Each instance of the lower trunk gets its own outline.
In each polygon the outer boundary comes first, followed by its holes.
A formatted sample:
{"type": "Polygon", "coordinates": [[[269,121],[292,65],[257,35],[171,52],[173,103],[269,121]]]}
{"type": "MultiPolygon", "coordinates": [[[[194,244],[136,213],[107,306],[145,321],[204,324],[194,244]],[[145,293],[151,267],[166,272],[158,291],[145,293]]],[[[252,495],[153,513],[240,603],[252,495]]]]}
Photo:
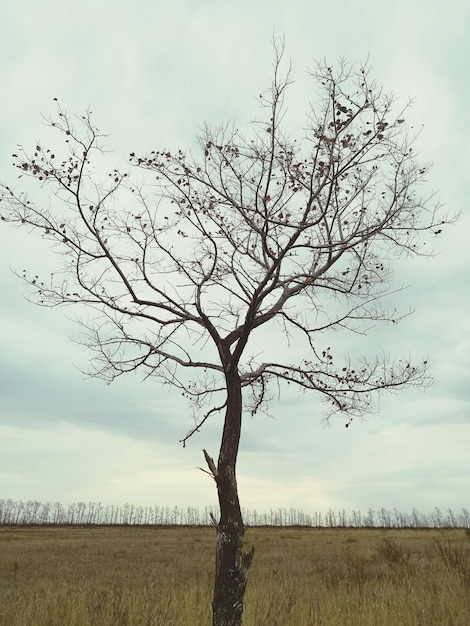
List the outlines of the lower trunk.
{"type": "Polygon", "coordinates": [[[213,467],[217,486],[220,509],[220,519],[217,525],[217,542],[214,592],[212,605],[213,613],[213,626],[242,626],[243,603],[247,580],[247,572],[255,549],[243,554],[243,538],[245,532],[238,495],[236,475],[236,463],[241,429],[242,403],[241,384],[237,373],[227,379],[227,403],[222,441],[217,468],[213,467]]]}
{"type": "Polygon", "coordinates": [[[247,582],[247,571],[253,555],[253,547],[249,553],[243,553],[243,538],[245,530],[240,516],[239,520],[232,519],[223,524],[219,523],[217,531],[216,565],[214,592],[212,605],[213,611],[213,626],[242,626],[242,620],[244,596],[247,582]]]}

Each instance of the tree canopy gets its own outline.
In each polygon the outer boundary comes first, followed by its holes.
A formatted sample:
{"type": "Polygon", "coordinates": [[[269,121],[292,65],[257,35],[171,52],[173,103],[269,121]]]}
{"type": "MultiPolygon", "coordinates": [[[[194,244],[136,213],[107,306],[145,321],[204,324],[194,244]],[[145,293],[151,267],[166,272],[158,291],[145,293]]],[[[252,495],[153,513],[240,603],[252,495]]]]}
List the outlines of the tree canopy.
{"type": "Polygon", "coordinates": [[[423,253],[420,232],[438,229],[443,221],[431,197],[420,198],[418,185],[425,179],[429,166],[418,163],[413,148],[414,138],[405,123],[406,109],[393,114],[394,99],[371,82],[368,69],[342,63],[337,71],[323,62],[316,65],[310,75],[322,91],[322,99],[310,110],[305,136],[299,141],[288,136],[282,127],[285,94],[292,80],[290,71],[280,72],[282,53],[277,52],[271,89],[260,98],[267,118],[252,124],[247,135],[230,125],[214,128],[207,125],[198,140],[198,152],[164,149],[144,155],[130,154],[131,173],[112,169],[104,180],[97,172],[103,153],[102,135],[93,123],[91,112],[74,118],[59,106],[48,122],[65,139],[66,151],[60,157],[41,144],[29,152],[22,148],[13,156],[20,173],[33,177],[53,193],[49,206],[39,206],[25,195],[4,185],[2,220],[39,229],[62,256],[62,270],[47,279],[24,274],[23,278],[37,288],[39,304],[50,305],[83,303],[97,312],[87,323],[87,344],[95,351],[94,374],[109,380],[136,368],[180,388],[197,409],[196,428],[214,411],[224,408],[224,364],[220,357],[222,343],[231,352],[230,360],[239,368],[247,409],[253,413],[266,406],[270,383],[280,381],[318,392],[328,403],[328,412],[340,411],[352,416],[371,410],[372,392],[425,381],[426,363],[412,364],[406,359],[391,364],[383,354],[372,360],[356,358],[338,364],[321,334],[336,327],[362,333],[366,321],[398,321],[399,313],[383,308],[383,297],[390,293],[389,255],[423,253]],[[265,348],[260,355],[248,352],[258,329],[272,322],[285,337],[287,346],[296,337],[304,355],[297,361],[288,357],[296,351],[265,348]],[[220,391],[222,400],[206,405],[220,391]]]}

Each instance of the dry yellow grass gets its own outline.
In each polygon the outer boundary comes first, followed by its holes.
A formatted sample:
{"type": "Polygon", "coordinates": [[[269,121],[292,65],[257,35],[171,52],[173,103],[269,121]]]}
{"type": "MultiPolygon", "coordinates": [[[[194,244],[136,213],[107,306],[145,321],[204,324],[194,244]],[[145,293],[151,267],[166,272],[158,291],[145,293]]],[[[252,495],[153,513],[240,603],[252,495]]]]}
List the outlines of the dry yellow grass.
{"type": "MultiPolygon", "coordinates": [[[[244,622],[248,626],[468,626],[470,622],[470,540],[463,530],[415,530],[250,528],[245,540],[256,545],[255,558],[250,572],[244,622]]],[[[6,626],[209,626],[215,533],[210,528],[88,527],[0,527],[0,625],[6,626]]]]}

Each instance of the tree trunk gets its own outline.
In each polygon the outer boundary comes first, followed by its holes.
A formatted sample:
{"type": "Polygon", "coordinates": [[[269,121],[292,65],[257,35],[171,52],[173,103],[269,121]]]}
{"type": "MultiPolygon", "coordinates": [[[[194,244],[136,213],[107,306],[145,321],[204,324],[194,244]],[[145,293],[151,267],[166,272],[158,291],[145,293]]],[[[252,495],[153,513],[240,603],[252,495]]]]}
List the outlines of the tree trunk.
{"type": "Polygon", "coordinates": [[[213,626],[242,626],[243,603],[247,580],[247,572],[253,556],[254,548],[246,554],[242,551],[245,528],[243,522],[238,495],[236,475],[236,463],[240,438],[242,415],[242,399],[241,384],[238,372],[226,374],[227,384],[227,402],[223,433],[217,468],[215,477],[217,485],[220,513],[220,518],[217,528],[217,539],[214,593],[212,605],[213,615],[213,626]]]}

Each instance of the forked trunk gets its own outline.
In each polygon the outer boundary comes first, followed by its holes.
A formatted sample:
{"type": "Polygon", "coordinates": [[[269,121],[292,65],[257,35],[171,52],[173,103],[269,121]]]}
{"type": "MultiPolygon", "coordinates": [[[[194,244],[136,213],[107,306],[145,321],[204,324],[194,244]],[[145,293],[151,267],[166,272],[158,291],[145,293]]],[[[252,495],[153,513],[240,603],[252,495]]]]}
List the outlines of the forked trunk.
{"type": "Polygon", "coordinates": [[[242,551],[245,528],[243,522],[238,495],[236,475],[236,463],[240,439],[242,412],[242,396],[240,379],[237,372],[227,377],[227,405],[222,439],[217,468],[214,467],[220,508],[220,518],[217,528],[217,542],[214,592],[212,605],[213,613],[213,626],[242,626],[243,603],[247,580],[247,571],[251,562],[254,549],[247,553],[242,551]]]}

